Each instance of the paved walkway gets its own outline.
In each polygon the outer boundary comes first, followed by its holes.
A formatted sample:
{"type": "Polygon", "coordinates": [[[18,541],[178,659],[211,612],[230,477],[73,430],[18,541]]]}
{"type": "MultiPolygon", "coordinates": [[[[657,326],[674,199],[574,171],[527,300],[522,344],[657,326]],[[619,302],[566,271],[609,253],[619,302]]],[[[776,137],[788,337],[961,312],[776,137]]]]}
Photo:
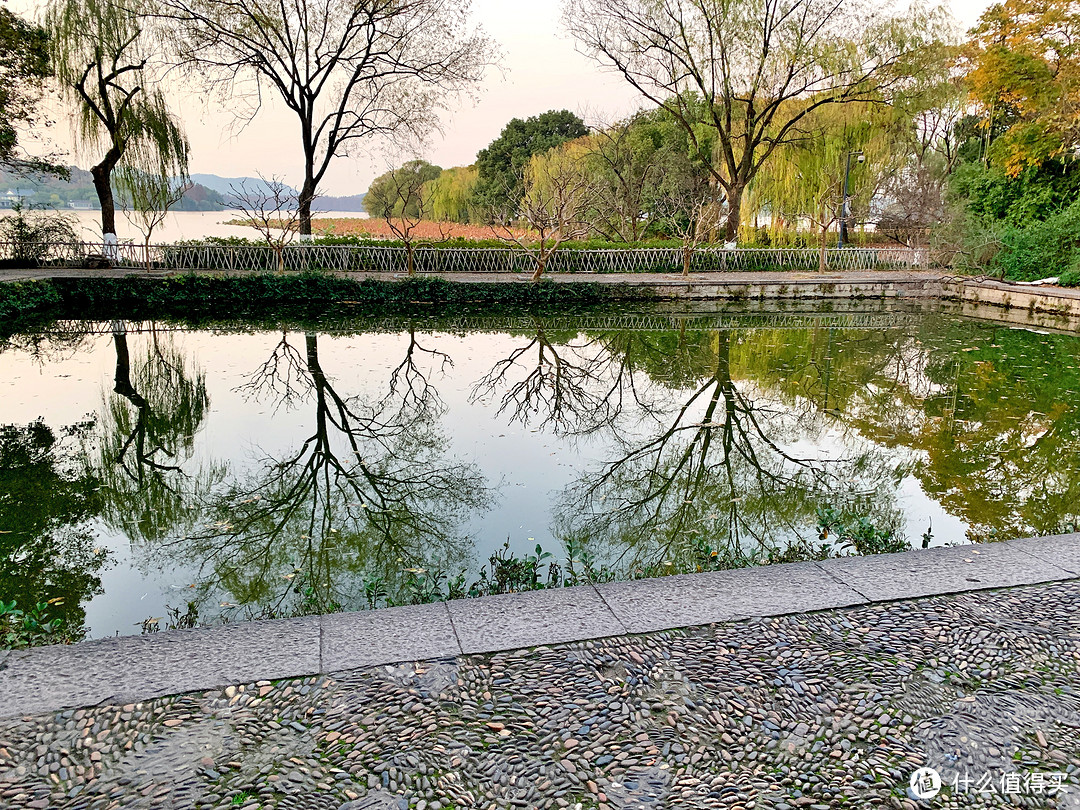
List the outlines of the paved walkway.
{"type": "Polygon", "coordinates": [[[0,667],[0,807],[299,807],[303,808],[632,807],[819,808],[916,805],[903,795],[913,768],[936,767],[949,787],[931,806],[1080,807],[1080,535],[678,577],[280,622],[260,622],[208,631],[183,631],[11,653],[0,667]]]}
{"type": "Polygon", "coordinates": [[[728,622],[697,629],[538,647],[528,651],[454,656],[300,679],[264,680],[173,697],[0,721],[0,805],[13,808],[260,807],[389,810],[393,808],[769,808],[916,807],[904,794],[913,769],[932,765],[948,786],[932,807],[1077,807],[1080,754],[1080,672],[1080,584],[1068,583],[879,604],[804,615],[728,622]]]}

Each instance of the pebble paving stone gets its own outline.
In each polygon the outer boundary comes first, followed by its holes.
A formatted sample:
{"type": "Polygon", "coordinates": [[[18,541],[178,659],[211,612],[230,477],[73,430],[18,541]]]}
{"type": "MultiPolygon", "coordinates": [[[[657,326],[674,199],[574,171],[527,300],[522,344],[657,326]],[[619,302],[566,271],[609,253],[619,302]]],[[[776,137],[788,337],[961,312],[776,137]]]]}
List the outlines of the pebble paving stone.
{"type": "Polygon", "coordinates": [[[325,808],[329,810],[448,810],[452,808],[725,808],[729,810],[819,810],[826,808],[1080,807],[1080,583],[1070,582],[894,602],[490,654],[477,654],[287,680],[247,683],[216,690],[0,721],[0,808],[325,808]],[[939,769],[947,787],[931,801],[916,801],[907,794],[909,774],[922,765],[939,769]]]}

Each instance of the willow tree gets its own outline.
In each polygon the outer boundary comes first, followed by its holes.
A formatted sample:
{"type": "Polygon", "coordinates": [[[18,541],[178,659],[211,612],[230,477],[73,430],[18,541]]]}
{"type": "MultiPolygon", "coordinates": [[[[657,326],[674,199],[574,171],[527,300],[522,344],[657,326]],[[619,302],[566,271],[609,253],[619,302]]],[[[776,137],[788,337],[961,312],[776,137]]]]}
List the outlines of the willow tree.
{"type": "Polygon", "coordinates": [[[776,233],[808,221],[817,234],[820,251],[820,269],[824,269],[828,234],[831,229],[849,226],[856,211],[865,222],[871,199],[907,164],[910,153],[912,120],[897,107],[869,102],[819,108],[804,120],[801,139],[778,146],[768,164],[762,167],[748,191],[747,206],[755,215],[767,213],[771,230],[776,233]]]}
{"type": "Polygon", "coordinates": [[[150,48],[144,28],[132,6],[108,0],[56,0],[48,6],[45,17],[54,74],[65,94],[77,107],[75,136],[80,151],[98,158],[90,170],[101,207],[102,232],[105,244],[115,244],[116,234],[112,172],[123,162],[142,171],[168,176],[186,175],[189,147],[181,125],[171,113],[150,66],[150,48]]]}
{"type": "Polygon", "coordinates": [[[566,0],[564,22],[588,54],[617,71],[651,103],[666,110],[683,128],[727,200],[726,238],[737,238],[744,192],[778,147],[802,138],[802,122],[819,107],[885,96],[918,70],[923,51],[946,30],[946,13],[915,5],[905,17],[878,14],[872,4],[855,0],[792,0],[783,4],[767,0],[566,0]]]}
{"type": "Polygon", "coordinates": [[[234,111],[247,120],[259,111],[264,93],[277,94],[298,122],[304,174],[299,197],[301,237],[311,235],[311,203],[334,158],[349,155],[358,143],[383,135],[412,141],[438,126],[438,115],[450,99],[477,86],[495,53],[489,39],[479,31],[469,29],[469,0],[294,0],[286,3],[279,0],[159,0],[156,13],[176,32],[173,42],[179,63],[199,72],[220,89],[234,111]]]}
{"type": "Polygon", "coordinates": [[[478,168],[474,165],[466,167],[455,167],[445,170],[436,178],[426,183],[423,190],[426,205],[433,220],[466,223],[484,219],[477,215],[479,207],[475,194],[479,177],[478,168]]]}

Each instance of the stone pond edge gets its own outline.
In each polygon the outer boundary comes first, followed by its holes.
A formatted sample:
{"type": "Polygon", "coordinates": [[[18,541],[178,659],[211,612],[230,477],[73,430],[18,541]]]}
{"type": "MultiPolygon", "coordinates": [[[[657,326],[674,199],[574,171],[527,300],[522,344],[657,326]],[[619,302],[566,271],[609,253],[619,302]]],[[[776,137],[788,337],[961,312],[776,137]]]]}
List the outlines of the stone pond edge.
{"type": "MultiPolygon", "coordinates": [[[[560,285],[589,285],[597,289],[606,289],[610,300],[707,301],[820,300],[881,300],[885,299],[940,300],[955,304],[962,315],[1010,324],[1055,330],[1080,331],[1080,289],[1032,285],[930,270],[911,270],[710,272],[683,277],[676,274],[607,274],[581,273],[549,274],[545,279],[560,285]]],[[[171,272],[155,271],[145,274],[133,274],[128,270],[45,269],[31,270],[0,269],[0,282],[113,279],[130,278],[138,281],[198,276],[210,278],[249,277],[253,274],[230,271],[171,272]]],[[[516,274],[456,272],[437,274],[418,274],[418,278],[437,278],[461,284],[494,285],[528,285],[528,278],[516,274]]],[[[325,275],[361,281],[374,278],[391,282],[405,278],[399,274],[367,272],[330,272],[325,275]]]]}

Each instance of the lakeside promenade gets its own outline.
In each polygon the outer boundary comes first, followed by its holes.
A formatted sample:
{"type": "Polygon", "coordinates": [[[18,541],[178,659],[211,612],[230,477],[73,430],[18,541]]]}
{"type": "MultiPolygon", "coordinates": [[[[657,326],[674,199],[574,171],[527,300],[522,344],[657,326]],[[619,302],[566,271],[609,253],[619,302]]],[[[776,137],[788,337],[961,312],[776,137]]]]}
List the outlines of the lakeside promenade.
{"type": "Polygon", "coordinates": [[[536,592],[376,611],[164,633],[9,653],[0,667],[0,805],[16,808],[330,808],[334,810],[489,807],[692,808],[987,807],[1075,807],[1080,788],[1080,535],[1068,535],[536,592]],[[939,771],[947,790],[923,806],[906,794],[911,772],[926,765],[939,771]]]}

